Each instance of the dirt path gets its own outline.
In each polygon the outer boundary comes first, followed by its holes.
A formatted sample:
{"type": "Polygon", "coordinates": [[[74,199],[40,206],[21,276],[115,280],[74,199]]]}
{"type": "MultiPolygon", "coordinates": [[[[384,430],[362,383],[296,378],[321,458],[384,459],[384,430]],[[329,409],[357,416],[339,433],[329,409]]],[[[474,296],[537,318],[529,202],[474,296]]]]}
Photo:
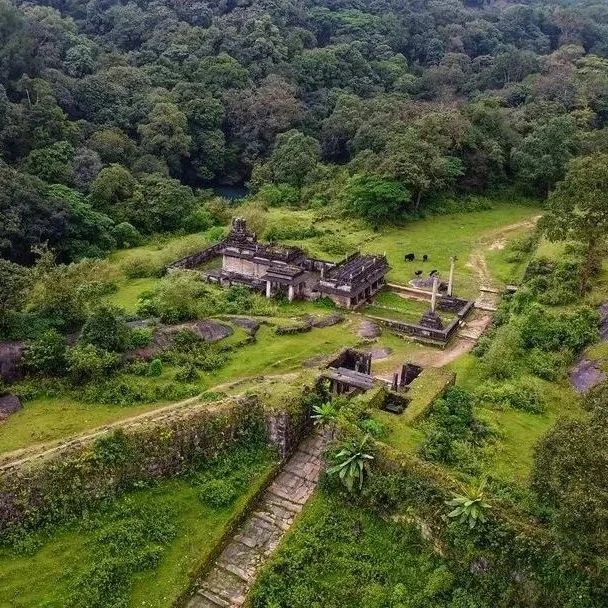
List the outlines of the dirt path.
{"type": "Polygon", "coordinates": [[[491,321],[500,299],[501,290],[494,280],[489,270],[485,256],[485,252],[504,248],[506,244],[508,235],[513,232],[525,228],[533,229],[541,216],[539,215],[532,218],[502,227],[486,235],[479,239],[466,265],[474,270],[478,279],[480,292],[476,301],[473,315],[459,330],[455,338],[445,350],[429,350],[412,357],[412,362],[427,367],[442,367],[450,363],[463,354],[470,352],[491,321]]]}
{"type": "MultiPolygon", "coordinates": [[[[81,434],[55,440],[51,442],[33,445],[28,447],[0,454],[0,471],[20,466],[28,462],[45,458],[53,454],[78,445],[84,442],[88,442],[115,429],[131,427],[147,422],[156,422],[171,418],[178,410],[186,408],[203,408],[213,412],[222,407],[226,401],[212,402],[203,402],[198,396],[164,406],[130,417],[106,424],[81,434]]],[[[255,378],[243,378],[238,380],[217,385],[206,390],[206,392],[220,392],[247,382],[255,378]]],[[[268,380],[293,380],[298,374],[292,373],[259,377],[268,380]]]]}

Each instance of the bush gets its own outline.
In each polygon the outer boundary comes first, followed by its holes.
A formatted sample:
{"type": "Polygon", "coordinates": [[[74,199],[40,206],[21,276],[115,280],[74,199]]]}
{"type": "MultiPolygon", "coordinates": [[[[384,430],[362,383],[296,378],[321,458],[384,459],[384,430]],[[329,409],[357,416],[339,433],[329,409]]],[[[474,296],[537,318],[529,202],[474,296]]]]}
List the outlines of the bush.
{"type": "Polygon", "coordinates": [[[155,359],[150,362],[148,368],[147,375],[151,377],[158,377],[162,375],[163,368],[161,359],[155,359]]]}
{"type": "Polygon", "coordinates": [[[107,375],[112,371],[117,368],[120,362],[120,358],[118,354],[106,351],[97,347],[92,344],[80,344],[67,350],[67,359],[68,371],[70,375],[75,382],[80,382],[107,375]]]}
{"type": "Polygon", "coordinates": [[[148,382],[143,382],[135,378],[119,377],[89,383],[79,394],[79,398],[86,403],[91,403],[121,406],[130,406],[140,403],[154,403],[162,401],[178,401],[195,396],[201,391],[198,386],[191,384],[170,382],[152,385],[148,382]]]}
{"type": "Polygon", "coordinates": [[[154,330],[144,327],[132,328],[129,335],[129,348],[134,349],[143,348],[149,345],[152,341],[154,337],[154,330]]]}
{"type": "Polygon", "coordinates": [[[122,222],[113,227],[112,233],[117,243],[118,247],[127,248],[133,247],[138,245],[142,242],[142,237],[138,230],[131,224],[127,222],[122,222]]]}
{"type": "Polygon", "coordinates": [[[444,397],[434,402],[428,419],[425,425],[425,440],[420,449],[421,455],[428,460],[450,464],[455,464],[461,461],[461,455],[466,452],[462,443],[476,444],[490,435],[490,430],[482,423],[475,418],[473,410],[476,399],[473,394],[460,387],[452,387],[446,393],[444,397]]]}
{"type": "Polygon", "coordinates": [[[159,317],[164,323],[177,323],[201,318],[214,313],[214,301],[207,286],[194,274],[185,271],[183,272],[173,272],[162,279],[156,288],[141,295],[138,307],[138,313],[143,316],[159,317]]]}
{"type": "Polygon", "coordinates": [[[178,369],[175,375],[175,380],[181,382],[192,382],[197,380],[199,376],[198,372],[195,366],[187,363],[178,369]]]}
{"type": "Polygon", "coordinates": [[[574,312],[555,315],[548,312],[539,305],[534,305],[523,315],[518,319],[523,346],[528,349],[537,348],[547,352],[558,351],[566,347],[576,353],[588,344],[596,340],[598,336],[599,314],[592,309],[587,307],[580,308],[574,312]]]}
{"type": "Polygon", "coordinates": [[[84,344],[91,344],[103,350],[114,352],[122,352],[129,346],[130,331],[124,319],[120,314],[118,309],[107,305],[103,305],[95,308],[89,315],[83,327],[79,341],[84,344]]]}
{"type": "Polygon", "coordinates": [[[223,479],[211,479],[200,485],[199,496],[202,502],[207,505],[214,508],[220,508],[230,506],[242,492],[242,483],[236,476],[223,479]]]}
{"type": "Polygon", "coordinates": [[[187,232],[202,232],[207,230],[212,227],[214,222],[213,218],[205,208],[197,208],[190,213],[184,220],[183,227],[187,232]]]}
{"type": "Polygon", "coordinates": [[[66,346],[64,337],[55,330],[46,330],[39,338],[28,345],[25,355],[25,363],[28,368],[37,373],[54,375],[55,374],[64,374],[66,366],[66,346]]]}
{"type": "Polygon", "coordinates": [[[536,376],[545,380],[552,382],[563,376],[567,367],[572,361],[572,354],[569,349],[565,349],[555,352],[547,352],[537,348],[533,348],[528,354],[526,361],[528,369],[536,376]]]}
{"type": "Polygon", "coordinates": [[[517,328],[511,325],[506,325],[499,328],[482,358],[484,373],[489,377],[497,379],[505,379],[511,377],[516,374],[520,366],[521,356],[521,340],[519,332],[517,328]]]}
{"type": "Polygon", "coordinates": [[[481,400],[502,406],[534,413],[541,413],[545,411],[544,399],[537,385],[525,380],[521,380],[516,382],[507,382],[499,384],[491,383],[487,383],[478,388],[477,394],[481,400]]]}
{"type": "Polygon", "coordinates": [[[120,265],[122,272],[130,279],[154,277],[158,277],[162,276],[166,265],[160,260],[156,259],[148,254],[146,255],[143,254],[130,256],[124,261],[120,265]]]}

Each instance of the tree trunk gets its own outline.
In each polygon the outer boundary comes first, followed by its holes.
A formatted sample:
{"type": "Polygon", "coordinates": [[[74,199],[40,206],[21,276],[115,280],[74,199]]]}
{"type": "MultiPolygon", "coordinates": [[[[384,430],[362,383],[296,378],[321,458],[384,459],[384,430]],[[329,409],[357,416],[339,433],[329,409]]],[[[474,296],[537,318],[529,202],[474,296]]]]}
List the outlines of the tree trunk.
{"type": "Polygon", "coordinates": [[[415,211],[417,212],[419,209],[420,202],[421,200],[422,192],[423,191],[419,190],[416,197],[415,206],[415,211]]]}

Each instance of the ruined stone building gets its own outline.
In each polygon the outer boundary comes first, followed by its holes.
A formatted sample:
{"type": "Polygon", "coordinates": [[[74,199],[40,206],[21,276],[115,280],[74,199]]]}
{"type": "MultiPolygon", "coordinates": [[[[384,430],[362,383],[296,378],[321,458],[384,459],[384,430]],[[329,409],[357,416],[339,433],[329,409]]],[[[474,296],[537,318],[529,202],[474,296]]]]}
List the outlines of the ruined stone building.
{"type": "Polygon", "coordinates": [[[384,285],[389,266],[385,255],[363,255],[356,252],[337,264],[308,257],[301,249],[294,247],[282,247],[258,242],[255,233],[248,231],[245,220],[234,217],[230,233],[225,240],[202,251],[171,264],[167,270],[181,268],[199,270],[208,281],[223,285],[244,285],[262,292],[268,297],[283,293],[290,301],[297,299],[316,299],[320,297],[329,297],[338,305],[348,308],[355,308],[372,296],[384,285]],[[221,267],[204,270],[199,267],[221,256],[221,267]]]}

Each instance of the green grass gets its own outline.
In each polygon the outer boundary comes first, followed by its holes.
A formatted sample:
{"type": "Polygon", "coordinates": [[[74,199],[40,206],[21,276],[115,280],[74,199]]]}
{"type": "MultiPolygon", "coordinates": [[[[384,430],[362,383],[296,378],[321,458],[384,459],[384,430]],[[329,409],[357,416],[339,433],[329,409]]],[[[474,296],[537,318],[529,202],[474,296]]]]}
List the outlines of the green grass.
{"type": "Polygon", "coordinates": [[[56,397],[52,398],[41,398],[24,402],[23,409],[9,417],[0,427],[0,453],[6,452],[26,447],[30,445],[47,442],[77,434],[96,427],[154,409],[160,406],[151,404],[126,407],[90,404],[84,404],[65,397],[56,397]]]}
{"type": "Polygon", "coordinates": [[[95,520],[95,526],[68,525],[42,538],[42,545],[30,554],[20,555],[8,548],[0,549],[0,608],[65,608],[73,582],[93,565],[98,551],[103,551],[105,547],[97,547],[96,534],[111,525],[116,507],[127,505],[129,510],[161,504],[170,515],[178,532],[166,547],[157,566],[132,576],[128,604],[133,608],[171,608],[176,600],[188,587],[192,577],[207,560],[234,519],[265,483],[274,465],[267,452],[259,452],[258,463],[253,466],[249,485],[229,507],[213,508],[205,505],[200,499],[197,484],[185,479],[162,480],[153,488],[131,493],[122,497],[108,510],[90,513],[89,518],[95,520]]]}
{"type": "MultiPolygon", "coordinates": [[[[510,408],[494,409],[479,406],[476,413],[483,419],[491,423],[498,433],[498,437],[489,449],[485,464],[493,475],[503,479],[525,483],[533,463],[534,447],[537,442],[553,425],[560,416],[578,416],[582,412],[578,399],[566,382],[552,383],[535,378],[534,381],[542,386],[546,409],[543,414],[536,414],[510,408]]],[[[475,390],[484,380],[480,368],[479,361],[473,354],[464,354],[447,367],[456,372],[456,384],[470,390],[475,390]]]]}
{"type": "MultiPolygon", "coordinates": [[[[378,317],[390,320],[401,321],[412,324],[418,324],[423,314],[427,312],[430,308],[430,302],[426,301],[409,298],[403,298],[399,294],[385,289],[378,294],[374,299],[372,304],[364,306],[359,310],[363,314],[378,317]]],[[[437,311],[437,313],[443,321],[445,325],[449,324],[456,316],[452,313],[444,311],[437,311]]]]}
{"type": "Polygon", "coordinates": [[[489,210],[432,216],[409,223],[401,227],[385,227],[375,234],[366,223],[355,220],[325,217],[322,210],[315,217],[315,212],[310,210],[295,211],[277,208],[270,209],[268,215],[268,225],[286,223],[293,225],[307,226],[314,224],[317,229],[330,232],[324,235],[300,241],[289,241],[285,244],[302,246],[311,254],[327,260],[339,260],[346,254],[358,249],[368,253],[385,253],[392,268],[388,276],[389,281],[405,284],[415,277],[414,272],[419,269],[428,272],[433,269],[439,269],[441,277],[447,277],[449,270],[449,256],[456,255],[459,259],[456,267],[455,284],[455,294],[469,298],[476,295],[478,283],[474,270],[467,265],[470,254],[479,246],[479,242],[491,243],[494,236],[506,226],[527,220],[541,213],[540,207],[529,204],[516,204],[498,199],[487,199],[492,206],[489,210]],[[404,262],[403,255],[413,251],[419,259],[412,263],[404,262]],[[344,245],[341,254],[326,249],[336,247],[336,242],[344,245]],[[423,254],[429,255],[429,261],[424,264],[421,260],[423,254]]]}
{"type": "MultiPolygon", "coordinates": [[[[352,320],[331,327],[315,329],[303,334],[276,336],[273,327],[261,326],[254,343],[238,347],[227,364],[219,370],[201,373],[199,378],[195,383],[202,392],[217,385],[243,378],[272,374],[280,374],[301,369],[303,362],[318,355],[331,353],[345,346],[353,346],[360,341],[354,332],[352,320]]],[[[44,397],[25,402],[23,409],[12,416],[0,426],[0,453],[6,452],[75,435],[93,428],[161,407],[168,402],[142,404],[130,406],[104,405],[83,403],[66,397],[44,397]]],[[[170,382],[177,369],[164,364],[162,376],[156,378],[144,377],[132,377],[135,381],[152,385],[170,382]]],[[[247,335],[240,328],[228,341],[241,341],[247,335]]]]}
{"type": "Polygon", "coordinates": [[[319,492],[306,506],[295,526],[254,586],[250,604],[252,608],[362,608],[390,606],[433,606],[437,608],[447,607],[450,603],[440,598],[450,595],[450,584],[447,585],[447,594],[437,594],[433,597],[432,582],[442,575],[451,580],[444,560],[433,551],[430,544],[423,540],[413,524],[387,521],[367,511],[348,505],[342,498],[332,498],[319,492]]]}
{"type": "Polygon", "coordinates": [[[494,280],[503,285],[514,284],[520,284],[527,265],[533,254],[522,254],[522,260],[517,262],[509,261],[514,252],[510,247],[513,242],[532,231],[528,228],[523,228],[510,232],[506,239],[490,245],[485,251],[485,257],[488,269],[494,280]]]}
{"type": "Polygon", "coordinates": [[[415,451],[425,437],[422,431],[414,426],[416,422],[423,418],[434,400],[443,392],[453,378],[453,373],[445,368],[426,368],[412,383],[410,390],[407,394],[411,401],[405,411],[398,415],[381,410],[376,411],[373,416],[377,420],[383,424],[388,431],[388,435],[382,441],[399,450],[407,452],[415,451]]]}
{"type": "Polygon", "coordinates": [[[134,314],[137,312],[138,298],[145,292],[154,289],[158,284],[160,280],[159,278],[146,277],[148,278],[128,279],[122,279],[117,282],[118,289],[115,293],[111,294],[106,298],[108,302],[123,309],[129,314],[134,314]]]}

